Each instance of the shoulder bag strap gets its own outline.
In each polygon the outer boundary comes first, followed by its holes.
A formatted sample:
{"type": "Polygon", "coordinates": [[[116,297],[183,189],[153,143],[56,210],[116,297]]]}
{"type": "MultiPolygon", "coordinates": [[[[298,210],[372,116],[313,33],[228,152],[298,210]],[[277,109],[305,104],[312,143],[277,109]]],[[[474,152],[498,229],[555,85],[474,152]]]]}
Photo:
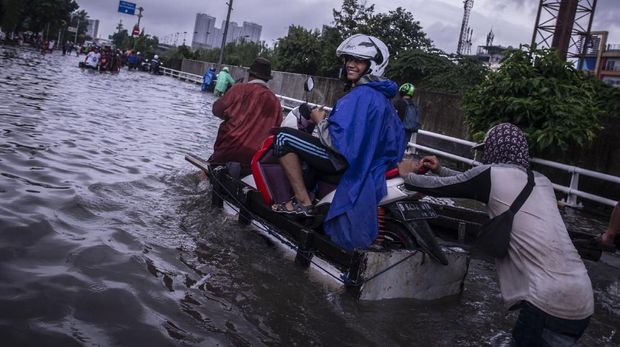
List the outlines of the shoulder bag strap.
{"type": "Polygon", "coordinates": [[[529,196],[535,184],[534,179],[533,172],[530,170],[528,170],[528,180],[525,186],[521,192],[517,197],[510,207],[511,212],[514,214],[520,209],[529,196]]]}

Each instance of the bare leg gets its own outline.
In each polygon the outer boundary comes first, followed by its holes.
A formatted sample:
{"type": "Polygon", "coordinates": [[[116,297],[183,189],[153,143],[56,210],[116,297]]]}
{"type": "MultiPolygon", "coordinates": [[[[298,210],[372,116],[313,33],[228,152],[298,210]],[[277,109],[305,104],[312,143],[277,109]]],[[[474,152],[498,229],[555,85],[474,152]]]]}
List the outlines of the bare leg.
{"type": "Polygon", "coordinates": [[[617,235],[620,235],[620,201],[616,206],[612,212],[610,219],[609,225],[607,231],[601,236],[601,240],[603,243],[611,245],[614,244],[614,240],[617,235]]]}
{"type": "MultiPolygon", "coordinates": [[[[299,203],[305,206],[311,206],[312,202],[305,187],[301,165],[299,158],[296,153],[288,153],[279,158],[279,160],[290,183],[294,192],[296,198],[299,203]]],[[[287,206],[288,208],[292,208],[292,206],[287,206]]]]}

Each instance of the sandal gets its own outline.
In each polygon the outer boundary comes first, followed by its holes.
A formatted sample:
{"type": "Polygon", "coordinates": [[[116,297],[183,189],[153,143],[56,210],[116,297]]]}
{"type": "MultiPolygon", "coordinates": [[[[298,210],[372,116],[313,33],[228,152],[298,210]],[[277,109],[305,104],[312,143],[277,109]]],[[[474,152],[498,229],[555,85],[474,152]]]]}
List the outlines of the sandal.
{"type": "Polygon", "coordinates": [[[305,206],[298,202],[295,197],[294,197],[289,200],[293,206],[292,210],[287,207],[287,202],[279,203],[272,205],[272,211],[276,213],[295,215],[310,217],[314,216],[313,205],[305,206]]]}

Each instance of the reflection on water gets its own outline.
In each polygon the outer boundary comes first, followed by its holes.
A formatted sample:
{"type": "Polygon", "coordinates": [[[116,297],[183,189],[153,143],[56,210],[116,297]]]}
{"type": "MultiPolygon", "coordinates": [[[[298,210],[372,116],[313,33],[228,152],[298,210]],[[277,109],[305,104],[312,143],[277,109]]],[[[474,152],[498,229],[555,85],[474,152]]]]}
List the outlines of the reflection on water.
{"type": "MultiPolygon", "coordinates": [[[[42,56],[35,51],[0,48],[0,336],[3,345],[105,345],[340,345],[430,345],[498,346],[506,343],[516,315],[503,310],[492,263],[473,260],[462,296],[431,302],[394,300],[372,303],[357,303],[341,290],[302,269],[249,228],[237,225],[233,219],[210,207],[208,185],[199,180],[194,170],[182,157],[186,151],[208,157],[219,123],[210,113],[213,96],[200,93],[196,86],[165,77],[124,71],[117,75],[78,70],[76,57],[63,57],[57,54],[42,56]]],[[[602,264],[587,262],[596,289],[597,312],[580,346],[618,345],[620,283],[618,270],[602,264]]],[[[606,221],[577,218],[581,226],[602,229],[606,221]]]]}

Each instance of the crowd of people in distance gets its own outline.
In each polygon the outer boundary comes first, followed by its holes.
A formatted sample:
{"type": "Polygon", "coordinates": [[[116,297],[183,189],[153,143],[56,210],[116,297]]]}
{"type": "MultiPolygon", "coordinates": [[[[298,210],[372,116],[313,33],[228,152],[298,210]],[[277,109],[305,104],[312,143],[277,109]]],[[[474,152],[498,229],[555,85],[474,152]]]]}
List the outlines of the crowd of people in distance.
{"type": "Polygon", "coordinates": [[[127,66],[129,70],[137,69],[141,71],[151,72],[155,74],[161,74],[160,69],[161,64],[158,55],[154,55],[152,59],[147,59],[140,52],[136,52],[132,50],[122,51],[119,49],[114,49],[110,46],[98,47],[93,45],[88,47],[88,51],[83,62],[78,65],[83,68],[96,70],[102,72],[108,71],[114,73],[119,72],[122,67],[127,66]]]}
{"type": "MultiPolygon", "coordinates": [[[[214,67],[204,74],[202,90],[213,90],[220,98],[212,105],[213,114],[222,120],[209,162],[215,166],[235,162],[247,166],[265,138],[275,133],[273,153],[278,159],[295,194],[290,200],[272,206],[273,212],[302,217],[313,215],[313,201],[301,167],[308,168],[340,177],[333,201],[323,223],[323,230],[335,243],[348,250],[368,247],[372,242],[377,223],[375,210],[386,192],[385,170],[396,166],[408,189],[434,196],[449,197],[464,197],[481,201],[487,205],[489,217],[493,218],[507,211],[525,186],[533,187],[521,207],[515,211],[507,256],[495,259],[502,297],[508,309],[521,311],[512,332],[512,346],[572,346],[582,336],[594,311],[594,302],[591,282],[584,264],[570,238],[559,211],[552,183],[543,175],[530,169],[528,143],[521,129],[510,123],[497,124],[489,129],[483,143],[476,147],[482,154],[481,165],[461,173],[444,167],[435,156],[426,156],[419,160],[403,159],[408,140],[414,141],[421,124],[419,108],[414,100],[415,87],[409,82],[399,86],[382,76],[389,60],[389,52],[385,44],[376,37],[356,34],[342,41],[335,54],[342,60],[342,79],[346,81],[347,93],[336,102],[330,114],[320,107],[296,110],[299,114],[306,113],[310,131],[283,125],[280,102],[266,83],[272,78],[270,61],[258,57],[250,67],[248,82],[234,84],[229,88],[219,88],[214,81],[233,80],[224,68],[216,78],[214,67]],[[430,170],[429,174],[417,174],[423,167],[430,170]]],[[[601,235],[600,242],[612,246],[620,230],[620,212],[615,208],[608,231],[601,235]]]]}

